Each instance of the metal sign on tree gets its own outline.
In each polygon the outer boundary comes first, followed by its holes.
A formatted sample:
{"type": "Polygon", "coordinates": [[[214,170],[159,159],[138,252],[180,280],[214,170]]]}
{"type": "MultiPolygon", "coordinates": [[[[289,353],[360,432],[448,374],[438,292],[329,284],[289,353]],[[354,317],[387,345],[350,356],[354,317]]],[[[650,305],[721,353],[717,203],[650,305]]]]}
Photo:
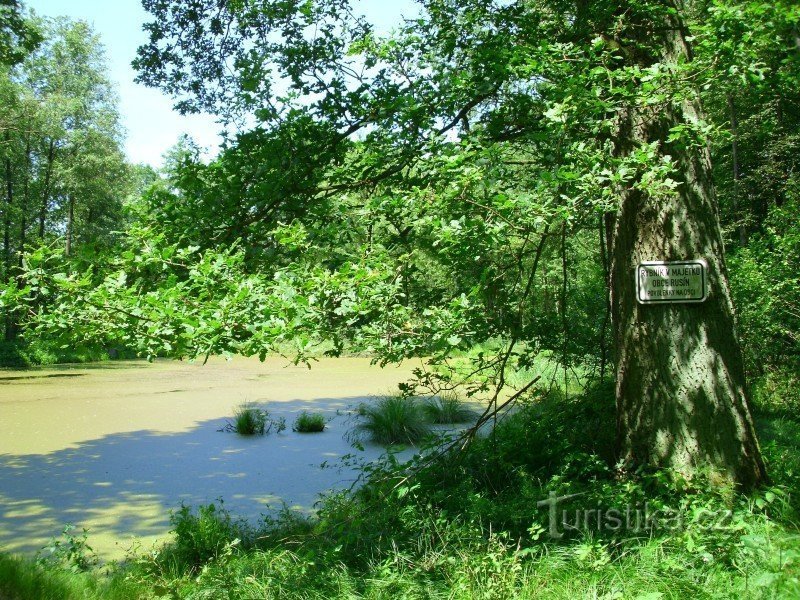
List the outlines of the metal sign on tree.
{"type": "Polygon", "coordinates": [[[708,293],[708,269],[706,261],[702,259],[682,261],[648,261],[640,262],[637,267],[636,280],[637,299],[639,303],[645,304],[666,303],[697,303],[705,301],[708,293]]]}

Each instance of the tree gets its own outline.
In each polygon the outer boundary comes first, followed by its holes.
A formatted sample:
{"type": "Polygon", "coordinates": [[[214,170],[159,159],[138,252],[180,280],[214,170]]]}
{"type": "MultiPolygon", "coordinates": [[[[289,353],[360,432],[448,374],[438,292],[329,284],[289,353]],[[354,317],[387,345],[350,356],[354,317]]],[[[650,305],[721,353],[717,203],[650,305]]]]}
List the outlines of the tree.
{"type": "Polygon", "coordinates": [[[27,150],[30,161],[18,161],[19,179],[28,182],[30,190],[26,221],[41,242],[48,234],[64,232],[66,245],[72,250],[76,240],[102,240],[102,232],[117,229],[120,222],[122,200],[126,192],[126,177],[116,99],[106,74],[106,66],[100,41],[86,23],[57,19],[38,24],[47,36],[40,48],[17,69],[16,80],[35,106],[29,120],[27,150]]]}
{"type": "Polygon", "coordinates": [[[34,50],[41,41],[41,34],[30,20],[24,18],[21,4],[16,0],[1,0],[0,5],[0,66],[12,66],[21,62],[27,54],[34,50]]]}
{"type": "MultiPolygon", "coordinates": [[[[66,19],[44,20],[32,18],[26,24],[39,35],[37,47],[11,68],[0,67],[0,97],[6,110],[0,117],[0,154],[3,186],[3,259],[0,274],[3,282],[13,288],[25,286],[21,271],[24,253],[31,242],[46,244],[63,235],[66,254],[72,254],[76,247],[90,250],[90,254],[111,245],[113,236],[123,222],[122,204],[129,187],[127,168],[121,148],[121,136],[115,98],[108,79],[101,44],[87,24],[66,19]]],[[[5,338],[12,342],[19,332],[14,318],[5,310],[5,338]]]]}
{"type": "Polygon", "coordinates": [[[39,177],[41,193],[38,219],[40,238],[47,230],[48,220],[52,220],[49,229],[59,231],[63,228],[67,253],[72,253],[76,241],[98,239],[100,230],[113,231],[121,220],[121,204],[126,192],[126,177],[116,96],[108,77],[103,48],[98,37],[86,23],[61,18],[47,23],[47,39],[40,50],[24,65],[23,76],[41,103],[41,121],[39,145],[41,172],[39,177]]]}
{"type": "MultiPolygon", "coordinates": [[[[704,119],[695,94],[690,94],[665,106],[625,105],[619,114],[619,124],[614,141],[617,154],[629,154],[644,146],[655,147],[658,157],[672,159],[677,194],[658,200],[635,187],[623,188],[611,240],[611,284],[617,376],[618,424],[622,455],[625,460],[670,466],[688,473],[698,464],[710,465],[750,486],[763,480],[765,473],[749,409],[741,352],[734,331],[734,320],[718,213],[711,175],[708,147],[672,136],[677,129],[704,119]],[[636,300],[634,272],[637,264],[647,260],[683,260],[694,257],[704,257],[709,263],[709,299],[701,304],[640,305],[636,300]]],[[[668,6],[659,21],[638,20],[635,11],[618,38],[626,63],[645,71],[652,68],[677,70],[692,59],[684,5],[668,6]],[[659,42],[655,49],[638,50],[654,32],[659,42]]]]}
{"type": "Polygon", "coordinates": [[[427,1],[421,18],[404,23],[392,37],[380,38],[340,0],[285,4],[245,2],[222,6],[210,0],[188,3],[148,0],[150,41],[136,59],[142,81],[176,94],[182,111],[213,110],[229,118],[247,112],[259,122],[208,168],[188,165],[167,206],[174,212],[200,210],[187,238],[207,241],[195,268],[188,266],[197,245],[180,252],[181,236],[164,237],[137,263],[150,265],[159,256],[182,256],[162,262],[165,298],[159,305],[157,285],[128,270],[98,286],[72,279],[70,289],[101,313],[115,312],[107,331],[146,331],[149,345],[162,336],[176,353],[230,350],[263,354],[272,342],[294,335],[302,348],[315,339],[347,335],[389,360],[424,354],[443,364],[453,349],[500,337],[506,341],[493,357],[480,357],[473,373],[494,372],[500,389],[508,365],[526,366],[547,333],[539,314],[556,310],[561,336],[557,348],[566,375],[571,360],[569,311],[579,297],[570,283],[570,256],[605,214],[599,254],[608,256],[614,329],[620,458],[635,463],[671,467],[689,476],[706,467],[723,478],[754,486],[765,477],[749,411],[740,351],[736,340],[719,223],[697,87],[708,75],[694,57],[690,33],[702,14],[699,6],[645,1],[632,3],[427,1]],[[634,299],[634,267],[640,260],[705,258],[710,266],[709,300],[699,305],[639,306],[634,299]],[[214,237],[213,203],[214,189],[237,189],[237,200],[223,210],[223,237],[214,237]],[[204,301],[178,310],[180,292],[204,301]],[[549,282],[555,260],[561,283],[557,290],[549,282]],[[347,243],[337,246],[335,232],[350,231],[347,243]]]}

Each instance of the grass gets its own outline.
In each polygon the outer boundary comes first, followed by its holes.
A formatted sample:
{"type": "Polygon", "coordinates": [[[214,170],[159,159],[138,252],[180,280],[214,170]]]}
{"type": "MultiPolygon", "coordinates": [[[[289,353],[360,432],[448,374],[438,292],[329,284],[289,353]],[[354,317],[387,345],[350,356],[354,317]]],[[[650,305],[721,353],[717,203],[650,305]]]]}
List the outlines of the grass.
{"type": "Polygon", "coordinates": [[[326,423],[324,415],[320,413],[310,413],[304,410],[296,419],[292,429],[296,432],[305,433],[314,433],[321,432],[324,430],[326,423]]]}
{"type": "Polygon", "coordinates": [[[268,417],[268,413],[248,403],[238,406],[234,414],[234,421],[233,423],[235,431],[241,435],[264,435],[268,417]]]}
{"type": "Polygon", "coordinates": [[[423,400],[401,394],[390,394],[379,398],[372,404],[360,404],[356,411],[361,420],[355,427],[355,437],[365,437],[376,443],[388,445],[393,444],[417,444],[427,437],[431,431],[430,424],[452,424],[468,422],[476,415],[453,393],[446,392],[423,400]]]}
{"type": "Polygon", "coordinates": [[[220,431],[232,431],[244,436],[261,435],[265,435],[271,432],[273,427],[278,434],[285,429],[286,426],[284,417],[276,418],[271,418],[268,412],[259,408],[252,403],[247,402],[240,405],[235,409],[233,422],[229,422],[220,431]]]}
{"type": "Polygon", "coordinates": [[[416,444],[425,438],[430,432],[430,427],[423,411],[417,399],[399,394],[382,396],[373,404],[365,404],[359,407],[359,414],[362,419],[355,427],[356,436],[364,436],[376,443],[383,444],[416,444]]]}
{"type": "Polygon", "coordinates": [[[474,412],[468,408],[458,396],[452,392],[443,392],[438,395],[428,398],[423,402],[422,409],[429,421],[436,424],[456,424],[468,422],[476,417],[474,412]]]}
{"type": "MultiPolygon", "coordinates": [[[[0,598],[127,598],[131,597],[216,598],[497,598],[632,598],[660,600],[687,598],[800,598],[800,512],[790,498],[800,493],[800,418],[773,399],[759,414],[759,434],[774,484],[746,495],[735,490],[715,488],[699,479],[690,483],[667,471],[618,472],[613,461],[614,417],[613,391],[607,384],[566,399],[557,391],[501,420],[493,436],[477,439],[463,451],[444,455],[431,464],[420,464],[415,478],[408,480],[408,467],[389,458],[370,467],[364,487],[322,499],[316,518],[288,512],[260,523],[240,524],[219,503],[173,513],[174,540],[159,551],[135,557],[109,575],[76,573],[0,555],[0,598]],[[562,496],[577,494],[559,505],[574,520],[575,511],[648,506],[682,515],[671,528],[656,526],[642,530],[593,526],[591,519],[572,530],[562,528],[560,540],[549,538],[549,509],[537,505],[552,492],[562,496]],[[709,515],[722,515],[725,519],[708,521],[709,515]]],[[[420,408],[412,399],[389,396],[364,409],[368,416],[389,402],[420,408]]]]}
{"type": "Polygon", "coordinates": [[[58,566],[41,564],[19,557],[0,554],[0,598],[5,600],[133,600],[150,596],[143,585],[126,580],[126,573],[119,571],[114,572],[107,576],[99,575],[97,571],[88,573],[78,572],[58,566]]]}

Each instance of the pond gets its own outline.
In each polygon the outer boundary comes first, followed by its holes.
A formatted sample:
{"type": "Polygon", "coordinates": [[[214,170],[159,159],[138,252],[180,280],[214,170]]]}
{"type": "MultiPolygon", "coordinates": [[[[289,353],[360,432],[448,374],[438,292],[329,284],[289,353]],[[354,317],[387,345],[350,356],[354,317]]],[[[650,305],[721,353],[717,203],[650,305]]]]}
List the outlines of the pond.
{"type": "Polygon", "coordinates": [[[238,357],[230,361],[214,358],[205,365],[172,361],[124,361],[18,371],[0,370],[0,551],[33,554],[69,523],[89,530],[89,543],[103,559],[120,559],[134,543],[146,549],[167,536],[170,512],[183,502],[192,506],[222,498],[233,514],[252,520],[285,506],[310,512],[321,491],[349,487],[358,475],[354,466],[340,463],[342,458],[354,454],[361,460],[371,460],[382,454],[383,448],[367,445],[362,453],[352,447],[345,436],[354,423],[349,411],[372,396],[396,389],[397,383],[408,379],[415,364],[381,369],[365,358],[321,359],[310,368],[292,365],[282,358],[269,358],[264,362],[238,357]],[[220,431],[241,402],[252,402],[278,417],[286,417],[287,429],[282,433],[250,438],[220,431]],[[322,411],[330,420],[323,434],[303,434],[290,431],[296,416],[303,410],[322,411]]]}

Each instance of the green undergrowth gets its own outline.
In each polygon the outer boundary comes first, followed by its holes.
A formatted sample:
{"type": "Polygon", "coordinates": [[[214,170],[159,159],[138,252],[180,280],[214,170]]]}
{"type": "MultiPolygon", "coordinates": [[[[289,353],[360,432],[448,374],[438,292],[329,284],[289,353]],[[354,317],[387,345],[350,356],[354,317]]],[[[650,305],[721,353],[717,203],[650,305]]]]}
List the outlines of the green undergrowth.
{"type": "MultiPolygon", "coordinates": [[[[408,467],[391,458],[367,468],[368,483],[352,494],[333,494],[322,499],[317,517],[305,517],[288,511],[256,524],[239,523],[220,502],[192,509],[184,507],[173,514],[174,542],[153,553],[137,555],[111,574],[90,579],[4,557],[5,582],[27,575],[45,586],[62,577],[85,591],[64,593],[63,598],[121,597],[133,588],[143,597],[188,598],[626,598],[800,598],[800,540],[797,509],[800,437],[795,417],[774,408],[758,410],[763,450],[773,480],[769,486],[747,495],[710,486],[702,478],[689,482],[667,471],[623,471],[613,464],[613,403],[611,387],[601,385],[567,401],[556,392],[501,419],[495,431],[474,441],[466,450],[417,460],[413,478],[408,467]],[[549,522],[551,494],[558,498],[556,522],[549,522]]],[[[0,597],[16,597],[3,586],[0,597]]]]}
{"type": "Polygon", "coordinates": [[[135,358],[135,353],[115,348],[89,347],[61,347],[57,345],[41,342],[26,343],[22,341],[0,341],[0,368],[24,368],[60,364],[101,362],[113,359],[135,358]]]}

